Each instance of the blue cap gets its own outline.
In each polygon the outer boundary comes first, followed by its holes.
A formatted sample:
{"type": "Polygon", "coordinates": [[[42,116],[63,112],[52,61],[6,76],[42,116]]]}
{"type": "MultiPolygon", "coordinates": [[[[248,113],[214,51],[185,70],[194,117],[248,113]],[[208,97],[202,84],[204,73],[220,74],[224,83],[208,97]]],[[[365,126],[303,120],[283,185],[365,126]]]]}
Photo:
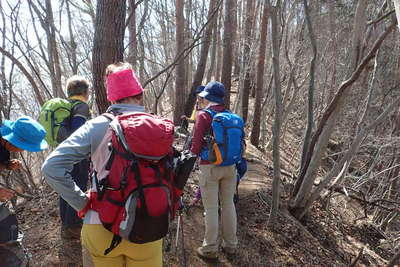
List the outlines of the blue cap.
{"type": "Polygon", "coordinates": [[[199,96],[204,98],[212,102],[222,104],[224,103],[225,89],[223,84],[219,82],[215,81],[213,81],[208,83],[202,92],[198,94],[199,96]]]}
{"type": "Polygon", "coordinates": [[[36,152],[46,149],[48,147],[47,143],[44,139],[46,135],[46,132],[42,125],[37,122],[31,118],[27,116],[22,116],[14,122],[8,120],[4,120],[0,129],[1,137],[6,140],[14,146],[27,151],[36,152]]]}
{"type": "Polygon", "coordinates": [[[205,88],[205,86],[201,85],[197,87],[195,93],[196,91],[196,95],[202,92],[205,88]]]}

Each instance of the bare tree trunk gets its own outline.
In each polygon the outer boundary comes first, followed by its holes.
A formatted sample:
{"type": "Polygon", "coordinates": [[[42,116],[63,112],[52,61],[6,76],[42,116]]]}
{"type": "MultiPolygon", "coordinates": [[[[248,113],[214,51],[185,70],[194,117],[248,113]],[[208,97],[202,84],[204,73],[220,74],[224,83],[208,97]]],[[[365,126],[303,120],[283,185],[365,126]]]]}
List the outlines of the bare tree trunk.
{"type": "Polygon", "coordinates": [[[138,25],[136,37],[138,44],[137,49],[138,47],[138,53],[140,50],[140,54],[138,55],[139,65],[139,78],[144,79],[146,71],[145,68],[145,50],[144,43],[142,35],[142,31],[144,27],[144,24],[147,18],[149,11],[149,1],[147,0],[144,2],[143,13],[143,14],[138,25]]]}
{"type": "MultiPolygon", "coordinates": [[[[183,88],[185,88],[184,95],[184,99],[183,103],[184,107],[182,115],[185,114],[185,102],[187,99],[190,90],[189,85],[189,81],[190,83],[193,79],[193,55],[189,55],[185,56],[184,55],[185,75],[183,88]]],[[[184,31],[185,35],[184,40],[185,40],[184,45],[185,48],[188,47],[193,39],[193,37],[190,29],[190,25],[193,20],[192,8],[193,4],[191,0],[187,1],[185,1],[184,14],[185,21],[184,26],[184,31]]]]}
{"type": "Polygon", "coordinates": [[[210,64],[206,80],[207,82],[211,81],[213,73],[215,69],[216,65],[216,60],[218,40],[218,32],[217,28],[218,22],[218,17],[216,13],[216,17],[213,21],[213,25],[212,42],[210,58],[210,64]]]}
{"type": "Polygon", "coordinates": [[[268,26],[269,6],[269,0],[264,3],[263,15],[262,18],[260,34],[260,44],[258,56],[257,72],[256,89],[256,95],[254,111],[255,116],[254,116],[253,120],[251,136],[251,143],[256,146],[260,145],[259,144],[260,130],[261,121],[260,123],[260,116],[257,116],[257,114],[261,114],[261,107],[262,93],[263,89],[265,61],[266,43],[268,26]]]}
{"type": "Polygon", "coordinates": [[[206,66],[211,39],[212,32],[214,24],[211,20],[217,18],[214,16],[216,13],[216,6],[217,0],[210,0],[210,3],[208,13],[208,20],[210,22],[207,27],[201,40],[202,45],[199,59],[191,88],[190,93],[186,102],[185,107],[184,113],[188,116],[192,113],[193,109],[196,99],[195,91],[197,87],[201,85],[203,79],[206,66]]]}
{"type": "Polygon", "coordinates": [[[301,168],[303,168],[306,156],[308,152],[313,127],[314,123],[313,111],[314,107],[314,85],[315,67],[315,63],[317,55],[317,48],[313,30],[307,0],[303,0],[304,9],[307,26],[312,49],[312,53],[313,53],[310,65],[310,69],[309,73],[310,79],[308,91],[307,115],[307,125],[303,142],[303,146],[301,160],[301,168]]]}
{"type": "Polygon", "coordinates": [[[362,43],[364,33],[366,24],[366,11],[368,4],[369,0],[358,0],[357,6],[355,14],[353,30],[352,47],[353,45],[351,57],[350,68],[349,73],[351,74],[356,68],[362,55],[361,53],[362,43]]]}
{"type": "MultiPolygon", "coordinates": [[[[185,93],[185,68],[184,59],[185,58],[181,57],[176,64],[176,74],[175,87],[174,122],[179,124],[180,118],[184,113],[185,93]]],[[[184,0],[176,0],[176,56],[180,55],[183,51],[185,46],[185,30],[183,10],[184,10],[184,0]]]]}
{"type": "Polygon", "coordinates": [[[251,39],[252,35],[253,18],[254,2],[256,1],[250,0],[246,0],[246,11],[245,30],[245,34],[243,46],[243,67],[244,77],[243,86],[241,90],[242,96],[241,108],[243,120],[246,122],[247,121],[250,90],[251,82],[250,72],[251,70],[250,56],[252,41],[251,39]]]}
{"type": "Polygon", "coordinates": [[[136,71],[137,55],[137,42],[136,21],[136,9],[137,7],[136,0],[129,0],[129,13],[130,11],[128,25],[129,39],[129,43],[128,47],[129,49],[127,61],[131,64],[134,70],[136,71]]]}
{"type": "Polygon", "coordinates": [[[48,24],[48,30],[47,32],[49,56],[51,64],[54,66],[54,73],[51,74],[52,77],[53,89],[55,93],[55,96],[65,97],[65,95],[61,85],[61,68],[59,54],[56,39],[56,29],[54,23],[53,13],[52,9],[51,0],[46,0],[46,21],[48,24]]]}
{"type": "Polygon", "coordinates": [[[71,69],[73,74],[77,74],[78,72],[77,52],[77,43],[76,43],[72,27],[72,18],[70,8],[70,0],[67,0],[66,3],[67,14],[68,20],[69,41],[68,45],[69,51],[69,60],[71,69]]]}
{"type": "Polygon", "coordinates": [[[218,26],[216,29],[217,32],[216,33],[217,41],[216,39],[217,45],[217,57],[215,75],[215,80],[217,81],[221,80],[222,58],[223,60],[222,51],[221,30],[222,26],[222,20],[223,16],[221,15],[219,18],[218,26]]]}
{"type": "Polygon", "coordinates": [[[280,75],[279,52],[279,39],[277,18],[278,6],[274,6],[276,7],[271,7],[271,29],[272,51],[273,70],[274,80],[275,111],[275,117],[273,126],[272,130],[273,136],[272,135],[273,143],[273,172],[272,195],[273,193],[271,213],[269,222],[271,225],[275,224],[279,208],[280,192],[280,187],[279,189],[280,181],[280,133],[282,114],[282,99],[281,90],[280,75]]]}
{"type": "MultiPolygon", "coordinates": [[[[256,22],[259,15],[260,12],[261,14],[261,21],[262,19],[263,13],[261,12],[265,11],[260,9],[262,9],[263,1],[256,1],[257,4],[255,9],[254,16],[256,18],[256,22]]],[[[251,89],[250,90],[250,94],[252,98],[255,98],[256,96],[256,84],[254,84],[255,79],[256,81],[256,76],[253,72],[249,75],[251,75],[251,79],[253,80],[253,85],[251,89]]],[[[261,27],[262,26],[257,27],[260,29],[261,27]]],[[[256,25],[255,23],[254,25],[256,25]]],[[[261,43],[261,40],[260,41],[261,43]]]]}
{"type": "MultiPolygon", "coordinates": [[[[234,30],[232,35],[233,43],[232,55],[238,55],[240,50],[240,36],[238,36],[238,33],[241,32],[240,26],[241,26],[237,16],[241,16],[241,10],[238,6],[237,0],[235,0],[235,5],[233,11],[233,25],[235,25],[234,30]]],[[[240,66],[241,57],[239,56],[235,56],[234,58],[233,56],[232,75],[234,77],[238,77],[241,71],[240,66]]]]}
{"type": "Polygon", "coordinates": [[[332,99],[333,98],[335,93],[334,90],[336,87],[336,81],[337,65],[338,55],[337,40],[336,36],[335,15],[335,10],[334,6],[335,0],[328,0],[327,5],[328,3],[329,23],[329,27],[330,37],[332,42],[333,60],[332,68],[333,68],[331,75],[330,87],[329,90],[326,103],[329,103],[332,99]]]}
{"type": "MultiPolygon", "coordinates": [[[[7,89],[7,84],[5,68],[5,56],[3,53],[1,57],[0,68],[0,78],[2,87],[0,89],[0,122],[2,121],[3,117],[2,115],[6,113],[5,109],[8,103],[7,102],[6,98],[7,94],[6,95],[7,89]]],[[[5,16],[3,11],[3,7],[1,1],[0,2],[0,10],[2,25],[2,29],[6,29],[6,23],[5,16]]],[[[2,39],[2,46],[0,47],[5,47],[6,41],[6,34],[3,34],[2,39]]]]}
{"type": "Polygon", "coordinates": [[[234,30],[235,32],[234,17],[233,19],[236,4],[236,0],[225,0],[224,28],[223,47],[222,68],[221,81],[225,87],[225,105],[228,110],[230,107],[230,97],[232,74],[233,56],[234,34],[235,36],[234,30]]]}
{"type": "Polygon", "coordinates": [[[125,1],[115,0],[98,0],[96,10],[95,30],[93,44],[93,51],[92,55],[93,61],[93,87],[96,91],[96,101],[99,112],[103,114],[109,105],[106,95],[106,91],[103,80],[105,68],[110,64],[117,62],[123,61],[123,52],[124,48],[123,43],[126,7],[125,1]]]}

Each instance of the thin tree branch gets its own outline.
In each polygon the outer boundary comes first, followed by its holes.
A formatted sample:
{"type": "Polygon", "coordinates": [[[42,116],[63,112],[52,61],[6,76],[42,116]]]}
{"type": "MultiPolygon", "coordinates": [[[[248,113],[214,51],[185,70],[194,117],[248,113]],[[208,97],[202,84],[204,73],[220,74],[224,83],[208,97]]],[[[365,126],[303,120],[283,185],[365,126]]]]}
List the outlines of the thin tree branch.
{"type": "Polygon", "coordinates": [[[17,65],[18,67],[29,81],[35,93],[37,99],[40,105],[43,105],[44,103],[43,97],[41,96],[40,91],[34,79],[26,69],[21,62],[8,52],[1,47],[0,48],[0,53],[1,53],[10,59],[13,63],[17,65]]]}
{"type": "Polygon", "coordinates": [[[377,24],[378,23],[391,15],[395,13],[395,9],[391,10],[385,14],[374,20],[368,21],[367,24],[368,26],[377,24]]]}
{"type": "Polygon", "coordinates": [[[222,1],[223,0],[220,0],[212,15],[202,27],[195,38],[194,39],[191,44],[188,45],[181,53],[177,55],[173,62],[168,65],[151,78],[147,80],[143,83],[143,88],[144,88],[150,83],[156,79],[162,74],[167,71],[171,68],[174,67],[181,58],[182,57],[186,58],[189,54],[195,47],[199,45],[197,42],[201,39],[201,35],[206,28],[207,26],[212,20],[215,15],[218,11],[221,5],[222,1]],[[188,51],[187,55],[185,53],[188,51]]]}

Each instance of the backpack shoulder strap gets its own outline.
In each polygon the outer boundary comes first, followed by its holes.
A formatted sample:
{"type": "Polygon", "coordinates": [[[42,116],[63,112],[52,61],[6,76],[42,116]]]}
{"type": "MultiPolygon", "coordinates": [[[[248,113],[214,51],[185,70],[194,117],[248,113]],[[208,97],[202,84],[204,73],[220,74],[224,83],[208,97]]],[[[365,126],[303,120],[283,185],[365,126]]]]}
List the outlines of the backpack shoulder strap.
{"type": "Polygon", "coordinates": [[[209,108],[207,108],[202,110],[204,111],[210,115],[212,119],[218,112],[215,111],[209,108]]]}
{"type": "Polygon", "coordinates": [[[84,103],[86,103],[78,99],[71,99],[67,98],[66,100],[71,104],[71,113],[73,110],[78,104],[84,103]]]}
{"type": "Polygon", "coordinates": [[[78,99],[73,99],[67,98],[67,102],[68,100],[72,105],[76,105],[77,104],[82,102],[84,102],[78,99]]]}
{"type": "Polygon", "coordinates": [[[107,112],[104,113],[100,115],[102,116],[109,120],[110,122],[115,118],[114,114],[107,112]]]}

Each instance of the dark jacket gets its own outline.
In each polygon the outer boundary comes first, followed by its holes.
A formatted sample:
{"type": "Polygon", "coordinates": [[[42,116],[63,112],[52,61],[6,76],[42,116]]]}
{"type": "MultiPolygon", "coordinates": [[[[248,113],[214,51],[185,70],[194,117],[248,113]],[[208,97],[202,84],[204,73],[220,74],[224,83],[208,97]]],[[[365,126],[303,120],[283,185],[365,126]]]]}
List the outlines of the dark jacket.
{"type": "Polygon", "coordinates": [[[0,144],[0,164],[7,165],[7,164],[10,159],[10,153],[4,146],[0,144]]]}

